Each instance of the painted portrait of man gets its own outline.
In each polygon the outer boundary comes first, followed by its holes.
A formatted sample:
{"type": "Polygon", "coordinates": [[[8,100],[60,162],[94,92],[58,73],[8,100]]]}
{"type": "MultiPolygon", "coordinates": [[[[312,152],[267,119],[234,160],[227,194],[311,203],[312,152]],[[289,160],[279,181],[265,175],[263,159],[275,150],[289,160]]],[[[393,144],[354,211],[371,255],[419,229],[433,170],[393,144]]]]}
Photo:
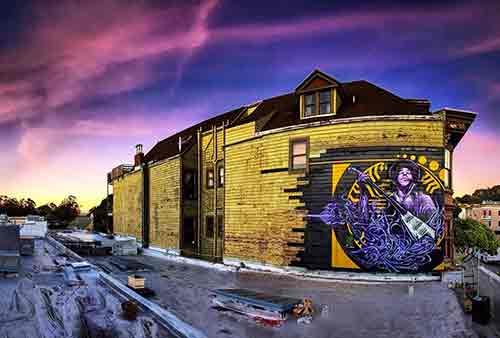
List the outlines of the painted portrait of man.
{"type": "MultiPolygon", "coordinates": [[[[435,213],[437,208],[431,197],[427,194],[418,190],[417,186],[421,176],[419,167],[413,161],[399,161],[390,166],[388,173],[392,183],[392,193],[389,195],[395,203],[389,202],[385,213],[395,219],[402,213],[401,208],[394,208],[396,203],[403,209],[423,222],[427,222],[435,213]]],[[[367,210],[368,204],[368,195],[367,186],[371,179],[367,174],[360,172],[358,175],[358,180],[360,187],[360,206],[361,210],[367,210]]]]}

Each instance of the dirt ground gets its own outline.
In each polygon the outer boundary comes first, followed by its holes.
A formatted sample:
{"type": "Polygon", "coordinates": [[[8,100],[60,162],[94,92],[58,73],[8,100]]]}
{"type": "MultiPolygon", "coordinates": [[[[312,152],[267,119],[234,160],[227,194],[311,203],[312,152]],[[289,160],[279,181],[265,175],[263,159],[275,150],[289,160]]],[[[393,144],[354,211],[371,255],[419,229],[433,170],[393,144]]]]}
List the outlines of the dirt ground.
{"type": "MultiPolygon", "coordinates": [[[[251,272],[228,272],[150,256],[138,256],[127,258],[149,265],[154,271],[140,273],[146,277],[146,286],[155,290],[157,294],[152,300],[211,337],[307,337],[314,338],[329,337],[348,338],[365,337],[440,337],[477,337],[470,328],[453,292],[440,282],[415,283],[413,296],[409,291],[409,284],[358,284],[298,279],[291,276],[251,272]],[[311,324],[299,324],[291,315],[282,327],[267,327],[243,316],[214,309],[212,302],[213,290],[219,288],[244,288],[284,296],[298,298],[310,297],[317,311],[311,324]]],[[[112,270],[111,274],[125,283],[129,273],[107,264],[112,270]]],[[[108,262],[113,257],[92,257],[93,262],[108,262]]]]}

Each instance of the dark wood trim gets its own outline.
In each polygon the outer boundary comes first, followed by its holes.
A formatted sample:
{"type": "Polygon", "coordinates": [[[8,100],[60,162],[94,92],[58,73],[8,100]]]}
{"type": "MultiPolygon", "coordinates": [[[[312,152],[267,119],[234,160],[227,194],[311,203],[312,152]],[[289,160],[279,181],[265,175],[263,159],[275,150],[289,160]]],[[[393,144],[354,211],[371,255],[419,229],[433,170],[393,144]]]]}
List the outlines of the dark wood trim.
{"type": "Polygon", "coordinates": [[[287,167],[283,168],[279,168],[265,169],[261,170],[261,174],[265,174],[281,172],[285,172],[289,170],[289,168],[287,167]]]}

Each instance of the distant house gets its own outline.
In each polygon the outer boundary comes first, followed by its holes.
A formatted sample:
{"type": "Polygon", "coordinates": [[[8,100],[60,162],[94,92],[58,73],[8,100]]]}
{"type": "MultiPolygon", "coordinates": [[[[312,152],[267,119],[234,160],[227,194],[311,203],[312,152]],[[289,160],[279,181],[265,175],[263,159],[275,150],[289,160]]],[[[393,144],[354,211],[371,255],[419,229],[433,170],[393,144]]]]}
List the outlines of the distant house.
{"type": "Polygon", "coordinates": [[[452,222],[452,185],[451,175],[453,151],[475,118],[475,114],[450,108],[429,112],[430,102],[422,99],[404,99],[367,81],[342,82],[316,69],[291,92],[240,107],[192,126],[159,142],[144,155],[139,145],[133,165],[121,165],[108,174],[113,190],[114,232],[135,236],[146,245],[189,256],[230,263],[251,262],[281,266],[302,266],[321,269],[336,268],[406,272],[428,271],[442,268],[443,258],[453,259],[452,222]]]}
{"type": "Polygon", "coordinates": [[[497,236],[500,240],[500,201],[484,201],[480,204],[473,204],[464,206],[462,214],[462,218],[470,218],[482,223],[490,228],[497,236]]]}

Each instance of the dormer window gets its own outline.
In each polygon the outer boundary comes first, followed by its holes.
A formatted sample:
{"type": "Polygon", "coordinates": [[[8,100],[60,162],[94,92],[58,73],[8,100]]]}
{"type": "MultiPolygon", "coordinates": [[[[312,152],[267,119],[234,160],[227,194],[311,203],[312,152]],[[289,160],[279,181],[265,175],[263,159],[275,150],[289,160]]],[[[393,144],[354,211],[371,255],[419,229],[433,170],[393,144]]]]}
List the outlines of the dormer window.
{"type": "Polygon", "coordinates": [[[335,91],[331,89],[327,89],[311,93],[307,93],[303,95],[303,118],[312,117],[321,115],[325,115],[334,114],[335,112],[332,108],[332,95],[334,95],[335,91]]]}
{"type": "Polygon", "coordinates": [[[304,110],[304,116],[311,116],[316,115],[316,99],[315,94],[308,94],[310,95],[305,95],[304,110]]]}
{"type": "Polygon", "coordinates": [[[325,90],[327,91],[323,91],[319,92],[319,114],[328,114],[332,113],[331,106],[331,90],[325,90]]]}
{"type": "Polygon", "coordinates": [[[318,70],[316,70],[311,74],[296,88],[296,95],[300,96],[300,117],[303,119],[336,114],[341,104],[341,98],[339,94],[339,89],[341,84],[334,79],[318,70]]]}

